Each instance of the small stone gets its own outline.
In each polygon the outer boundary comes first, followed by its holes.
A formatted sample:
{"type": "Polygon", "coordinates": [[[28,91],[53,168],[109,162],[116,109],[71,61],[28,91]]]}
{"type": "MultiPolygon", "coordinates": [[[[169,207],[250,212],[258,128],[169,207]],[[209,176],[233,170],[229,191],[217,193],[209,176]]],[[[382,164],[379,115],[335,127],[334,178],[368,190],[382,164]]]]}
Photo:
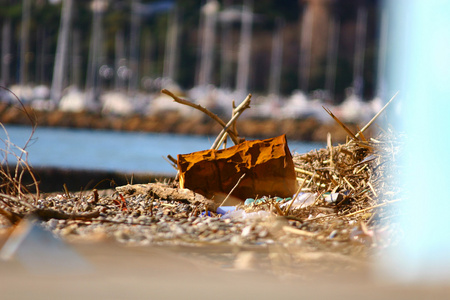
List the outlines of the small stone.
{"type": "Polygon", "coordinates": [[[72,224],[62,229],[61,230],[60,232],[63,236],[71,234],[75,234],[77,230],[78,226],[77,224],[72,224]]]}
{"type": "Polygon", "coordinates": [[[328,237],[328,239],[332,239],[336,237],[338,233],[338,230],[333,230],[328,237]]]}
{"type": "Polygon", "coordinates": [[[252,230],[252,226],[250,225],[248,226],[246,226],[242,231],[241,236],[245,238],[249,236],[250,236],[252,230]]]}
{"type": "Polygon", "coordinates": [[[240,245],[242,244],[242,240],[240,236],[236,235],[232,235],[231,240],[230,238],[230,243],[236,245],[240,245]]]}
{"type": "Polygon", "coordinates": [[[150,224],[151,222],[151,218],[147,216],[139,216],[139,217],[135,219],[135,223],[144,224],[150,224]]]}
{"type": "Polygon", "coordinates": [[[265,238],[268,234],[268,230],[265,228],[263,229],[258,233],[258,237],[261,238],[265,238]]]}
{"type": "Polygon", "coordinates": [[[52,230],[56,229],[56,228],[58,224],[59,223],[57,219],[50,219],[47,223],[47,228],[52,231],[52,230]]]}
{"type": "Polygon", "coordinates": [[[201,222],[203,220],[199,217],[198,217],[191,223],[194,225],[195,225],[201,222]]]}
{"type": "Polygon", "coordinates": [[[256,255],[254,252],[248,251],[245,251],[238,253],[233,265],[235,269],[240,270],[247,270],[254,269],[256,266],[257,260],[256,255]]]}
{"type": "Polygon", "coordinates": [[[216,231],[219,229],[219,224],[211,224],[209,228],[211,229],[209,230],[216,231]]]}
{"type": "Polygon", "coordinates": [[[172,232],[177,236],[179,236],[185,234],[185,230],[180,226],[175,224],[171,226],[172,232]]]}

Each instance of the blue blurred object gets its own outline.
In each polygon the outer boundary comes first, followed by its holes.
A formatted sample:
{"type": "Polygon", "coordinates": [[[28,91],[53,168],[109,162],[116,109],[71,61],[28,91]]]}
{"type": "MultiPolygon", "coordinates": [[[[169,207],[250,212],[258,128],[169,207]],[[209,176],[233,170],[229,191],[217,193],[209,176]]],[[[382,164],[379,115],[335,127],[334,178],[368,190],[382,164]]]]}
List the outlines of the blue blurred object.
{"type": "Polygon", "coordinates": [[[400,160],[401,184],[404,189],[404,198],[399,205],[402,213],[398,216],[403,236],[397,247],[390,249],[389,255],[384,256],[382,278],[390,277],[402,282],[419,283],[450,282],[450,219],[447,214],[450,209],[450,202],[442,193],[450,184],[448,173],[450,162],[448,154],[450,147],[450,139],[446,136],[450,129],[450,119],[448,115],[450,111],[450,51],[450,1],[435,0],[423,1],[396,0],[384,2],[389,16],[389,36],[388,69],[389,92],[400,91],[400,107],[392,121],[399,120],[399,129],[406,134],[402,147],[404,152],[397,156],[400,160]]]}
{"type": "Polygon", "coordinates": [[[254,202],[256,200],[252,198],[247,198],[244,203],[246,205],[248,205],[254,202]]]}
{"type": "Polygon", "coordinates": [[[220,206],[222,207],[218,207],[216,212],[219,214],[225,215],[227,213],[231,211],[235,211],[236,209],[236,207],[234,206],[220,206]]]}

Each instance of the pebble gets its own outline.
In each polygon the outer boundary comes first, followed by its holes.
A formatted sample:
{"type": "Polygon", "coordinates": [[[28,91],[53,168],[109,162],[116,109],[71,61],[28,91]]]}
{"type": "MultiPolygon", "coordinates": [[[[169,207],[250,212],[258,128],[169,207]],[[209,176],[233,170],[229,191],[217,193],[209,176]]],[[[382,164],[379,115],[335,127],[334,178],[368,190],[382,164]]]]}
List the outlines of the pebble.
{"type": "Polygon", "coordinates": [[[252,226],[250,225],[248,226],[246,226],[242,231],[241,236],[245,238],[250,236],[252,228],[252,226]]]}
{"type": "Polygon", "coordinates": [[[59,223],[57,219],[50,219],[47,223],[47,227],[49,230],[53,230],[56,229],[56,228],[59,223]]]}

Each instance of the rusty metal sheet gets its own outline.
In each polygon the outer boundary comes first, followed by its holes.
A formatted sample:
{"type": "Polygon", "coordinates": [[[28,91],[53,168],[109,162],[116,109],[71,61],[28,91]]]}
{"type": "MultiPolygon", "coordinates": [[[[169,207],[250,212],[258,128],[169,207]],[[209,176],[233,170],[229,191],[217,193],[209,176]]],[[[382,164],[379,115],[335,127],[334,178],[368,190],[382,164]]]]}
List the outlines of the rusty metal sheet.
{"type": "Polygon", "coordinates": [[[221,150],[207,150],[186,154],[179,154],[177,161],[179,171],[180,187],[187,188],[208,198],[212,198],[216,195],[229,193],[237,183],[244,173],[245,175],[231,195],[242,200],[259,196],[269,196],[290,197],[296,192],[297,184],[292,157],[287,142],[285,134],[278,137],[262,140],[247,141],[229,148],[221,150]]]}

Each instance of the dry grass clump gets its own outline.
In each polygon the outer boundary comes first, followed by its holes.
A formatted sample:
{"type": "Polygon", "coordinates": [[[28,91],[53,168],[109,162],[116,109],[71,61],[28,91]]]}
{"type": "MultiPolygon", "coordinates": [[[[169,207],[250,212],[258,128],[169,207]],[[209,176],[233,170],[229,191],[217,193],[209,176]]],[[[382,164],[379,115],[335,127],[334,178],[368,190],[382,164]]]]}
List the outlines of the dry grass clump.
{"type": "Polygon", "coordinates": [[[392,100],[356,135],[352,132],[328,110],[327,111],[342,127],[348,134],[348,139],[345,144],[333,146],[330,133],[326,148],[314,150],[304,154],[294,154],[293,157],[299,188],[293,200],[284,200],[267,198],[242,207],[247,212],[253,212],[261,210],[268,210],[274,214],[289,219],[296,229],[292,233],[320,241],[358,242],[370,246],[382,247],[392,243],[396,237],[392,219],[399,213],[394,203],[400,201],[400,186],[396,180],[397,166],[397,156],[400,146],[400,139],[391,131],[383,131],[375,138],[365,139],[363,132],[387,106],[392,100]],[[293,204],[296,197],[303,194],[309,194],[314,200],[300,205],[293,204]]]}
{"type": "Polygon", "coordinates": [[[39,183],[31,167],[28,163],[28,153],[26,149],[32,138],[37,125],[35,116],[28,111],[18,97],[11,91],[4,87],[0,86],[0,88],[4,89],[13,95],[19,103],[19,108],[27,117],[31,123],[32,129],[28,139],[22,147],[16,145],[11,141],[7,131],[2,122],[0,125],[5,134],[5,139],[0,139],[4,146],[0,150],[2,158],[0,166],[0,214],[7,218],[10,223],[14,224],[21,220],[21,216],[13,211],[16,207],[32,208],[39,198],[39,183]],[[24,184],[24,177],[31,180],[31,184],[24,184]],[[11,158],[16,161],[15,165],[10,165],[11,158]]]}
{"type": "MultiPolygon", "coordinates": [[[[28,163],[28,153],[26,150],[26,145],[23,147],[19,147],[10,141],[6,128],[0,122],[0,125],[6,135],[6,139],[0,139],[4,143],[5,147],[0,150],[2,153],[2,161],[0,167],[0,177],[1,181],[0,188],[0,195],[7,195],[17,197],[24,197],[30,195],[30,186],[24,185],[23,182],[24,175],[29,175],[33,180],[33,189],[37,192],[36,198],[39,198],[39,189],[37,180],[33,173],[32,169],[28,163]],[[15,166],[10,166],[10,158],[13,158],[16,162],[15,166]]],[[[30,141],[32,134],[26,144],[30,141]]]]}
{"type": "Polygon", "coordinates": [[[312,151],[301,155],[293,155],[299,182],[302,187],[299,191],[317,194],[316,206],[332,207],[334,211],[334,216],[344,217],[363,215],[372,209],[384,205],[385,181],[386,166],[391,165],[390,154],[380,147],[388,143],[389,137],[381,136],[377,139],[372,139],[368,142],[362,143],[358,141],[352,140],[345,144],[312,151]],[[332,193],[338,199],[330,204],[323,200],[326,193],[332,193]]]}

